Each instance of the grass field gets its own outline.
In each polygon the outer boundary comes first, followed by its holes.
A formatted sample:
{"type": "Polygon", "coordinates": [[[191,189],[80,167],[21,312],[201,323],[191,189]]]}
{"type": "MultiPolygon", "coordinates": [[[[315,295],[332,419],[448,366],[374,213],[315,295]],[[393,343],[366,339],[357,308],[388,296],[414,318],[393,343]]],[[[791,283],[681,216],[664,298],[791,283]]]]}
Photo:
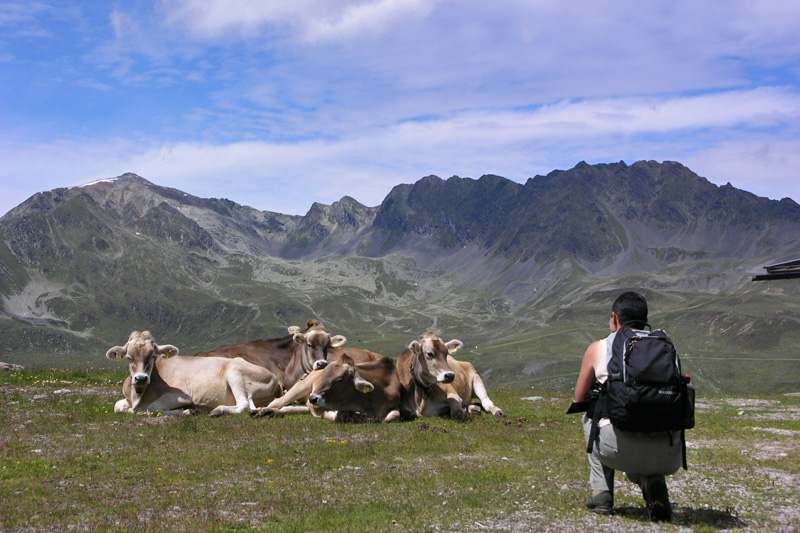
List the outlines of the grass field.
{"type": "Polygon", "coordinates": [[[668,479],[674,508],[673,523],[655,525],[648,522],[639,489],[618,475],[614,517],[599,517],[587,511],[588,471],[579,416],[564,414],[570,398],[566,393],[491,387],[492,400],[506,411],[507,417],[473,416],[465,420],[427,419],[395,424],[336,424],[302,415],[273,419],[253,419],[246,415],[214,418],[203,416],[169,417],[114,414],[113,405],[120,396],[121,371],[20,370],[0,373],[0,493],[3,503],[0,526],[3,531],[77,530],[176,531],[216,530],[313,531],[624,531],[681,530],[800,531],[800,396],[699,397],[696,429],[689,431],[689,468],[668,479]],[[532,392],[544,399],[529,400],[532,392]]]}

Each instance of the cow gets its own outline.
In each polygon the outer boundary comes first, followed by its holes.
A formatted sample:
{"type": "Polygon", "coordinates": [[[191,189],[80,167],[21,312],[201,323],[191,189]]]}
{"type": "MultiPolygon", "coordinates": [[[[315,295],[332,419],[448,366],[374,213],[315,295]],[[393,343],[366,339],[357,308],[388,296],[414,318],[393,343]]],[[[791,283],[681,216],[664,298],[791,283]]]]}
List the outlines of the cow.
{"type": "Polygon", "coordinates": [[[267,369],[238,358],[233,359],[217,357],[202,358],[178,356],[179,349],[171,345],[157,345],[149,331],[133,331],[124,346],[115,346],[107,351],[106,357],[113,360],[127,360],[129,365],[129,375],[122,387],[125,398],[116,403],[114,412],[185,414],[192,409],[208,411],[210,416],[241,413],[265,406],[281,392],[281,387],[275,375],[267,369]]]}
{"type": "MultiPolygon", "coordinates": [[[[272,401],[267,408],[274,412],[261,413],[269,415],[276,412],[282,415],[304,413],[310,412],[315,416],[322,416],[323,409],[306,402],[323,370],[314,370],[298,381],[280,397],[272,401]]],[[[328,358],[329,364],[346,355],[357,364],[376,362],[387,358],[382,355],[368,350],[351,348],[330,348],[328,358]]]]}
{"type": "Polygon", "coordinates": [[[305,375],[313,370],[323,368],[327,363],[329,348],[343,346],[347,339],[340,335],[332,336],[314,318],[307,322],[307,328],[303,330],[296,326],[288,327],[289,335],[281,338],[256,340],[248,343],[224,347],[205,352],[197,352],[194,357],[222,357],[229,358],[240,357],[252,363],[265,368],[277,376],[280,384],[284,390],[288,390],[305,375]]]}
{"type": "Polygon", "coordinates": [[[316,370],[301,380],[286,396],[291,396],[296,388],[308,386],[311,390],[307,401],[309,410],[314,416],[336,421],[364,419],[374,421],[391,422],[400,419],[399,407],[402,395],[402,390],[394,361],[390,358],[381,356],[377,361],[358,363],[347,353],[343,353],[336,360],[331,362],[323,370],[316,370]]]}
{"type": "Polygon", "coordinates": [[[436,332],[427,332],[421,340],[412,341],[398,359],[397,369],[404,391],[401,411],[403,417],[434,416],[450,416],[460,418],[465,416],[465,410],[470,413],[481,413],[481,407],[495,416],[505,416],[504,412],[493,404],[487,393],[483,381],[471,363],[456,360],[451,355],[462,347],[463,343],[456,339],[446,343],[441,340],[436,332]],[[473,398],[479,398],[481,406],[470,403],[473,398]]]}

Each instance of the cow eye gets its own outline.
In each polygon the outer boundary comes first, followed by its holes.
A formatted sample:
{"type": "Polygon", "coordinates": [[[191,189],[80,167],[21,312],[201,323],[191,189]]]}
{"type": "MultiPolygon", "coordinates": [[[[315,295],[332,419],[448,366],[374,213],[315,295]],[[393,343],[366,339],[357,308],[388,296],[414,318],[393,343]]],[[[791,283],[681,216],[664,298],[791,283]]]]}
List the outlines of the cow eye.
{"type": "Polygon", "coordinates": [[[429,359],[434,359],[435,355],[433,352],[427,352],[426,354],[429,359]]]}

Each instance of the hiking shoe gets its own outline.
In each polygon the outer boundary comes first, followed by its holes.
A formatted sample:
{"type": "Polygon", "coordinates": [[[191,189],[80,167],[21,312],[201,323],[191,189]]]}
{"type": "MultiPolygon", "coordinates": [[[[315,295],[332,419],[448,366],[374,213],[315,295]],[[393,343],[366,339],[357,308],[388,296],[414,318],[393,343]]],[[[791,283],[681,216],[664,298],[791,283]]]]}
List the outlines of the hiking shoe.
{"type": "Polygon", "coordinates": [[[652,521],[670,521],[671,517],[671,504],[669,500],[667,486],[663,477],[659,476],[648,480],[646,490],[642,490],[647,504],[647,511],[652,521]]]}
{"type": "Polygon", "coordinates": [[[609,491],[603,491],[596,495],[593,495],[588,498],[586,502],[586,507],[593,512],[599,514],[607,515],[612,513],[613,505],[613,497],[609,491]]]}

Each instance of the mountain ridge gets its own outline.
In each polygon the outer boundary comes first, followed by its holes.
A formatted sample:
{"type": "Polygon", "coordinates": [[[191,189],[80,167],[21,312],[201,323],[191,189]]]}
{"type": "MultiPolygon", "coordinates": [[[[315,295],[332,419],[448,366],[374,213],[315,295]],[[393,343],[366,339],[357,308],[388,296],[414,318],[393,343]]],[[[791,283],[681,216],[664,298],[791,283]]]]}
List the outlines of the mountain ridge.
{"type": "Polygon", "coordinates": [[[204,199],[152,183],[132,173],[78,187],[60,188],[36,194],[0,218],[0,321],[11,334],[0,348],[0,359],[21,363],[88,362],[81,352],[93,352],[138,328],[173,336],[191,351],[284,334],[286,327],[314,318],[389,355],[429,328],[475,337],[466,343],[506,346],[505,337],[521,335],[511,353],[475,363],[504,383],[517,379],[526,353],[549,362],[538,366],[557,374],[567,368],[566,353],[584,348],[593,314],[610,304],[611,294],[625,287],[644,291],[660,314],[685,330],[677,335],[690,350],[749,350],[760,342],[770,347],[764,356],[778,354],[798,338],[795,327],[800,319],[795,287],[750,284],[751,272],[767,263],[800,256],[800,205],[790,199],[770,200],[727,186],[718,187],[677,162],[640,161],[633,164],[578,165],[519,183],[492,174],[471,178],[426,176],[414,183],[396,185],[379,206],[367,207],[348,195],[329,205],[314,202],[303,217],[262,211],[221,198],[204,199]],[[733,327],[749,333],[737,340],[725,335],[733,327]],[[684,318],[702,308],[695,323],[684,318]],[[552,342],[561,335],[563,347],[552,342]]]}

